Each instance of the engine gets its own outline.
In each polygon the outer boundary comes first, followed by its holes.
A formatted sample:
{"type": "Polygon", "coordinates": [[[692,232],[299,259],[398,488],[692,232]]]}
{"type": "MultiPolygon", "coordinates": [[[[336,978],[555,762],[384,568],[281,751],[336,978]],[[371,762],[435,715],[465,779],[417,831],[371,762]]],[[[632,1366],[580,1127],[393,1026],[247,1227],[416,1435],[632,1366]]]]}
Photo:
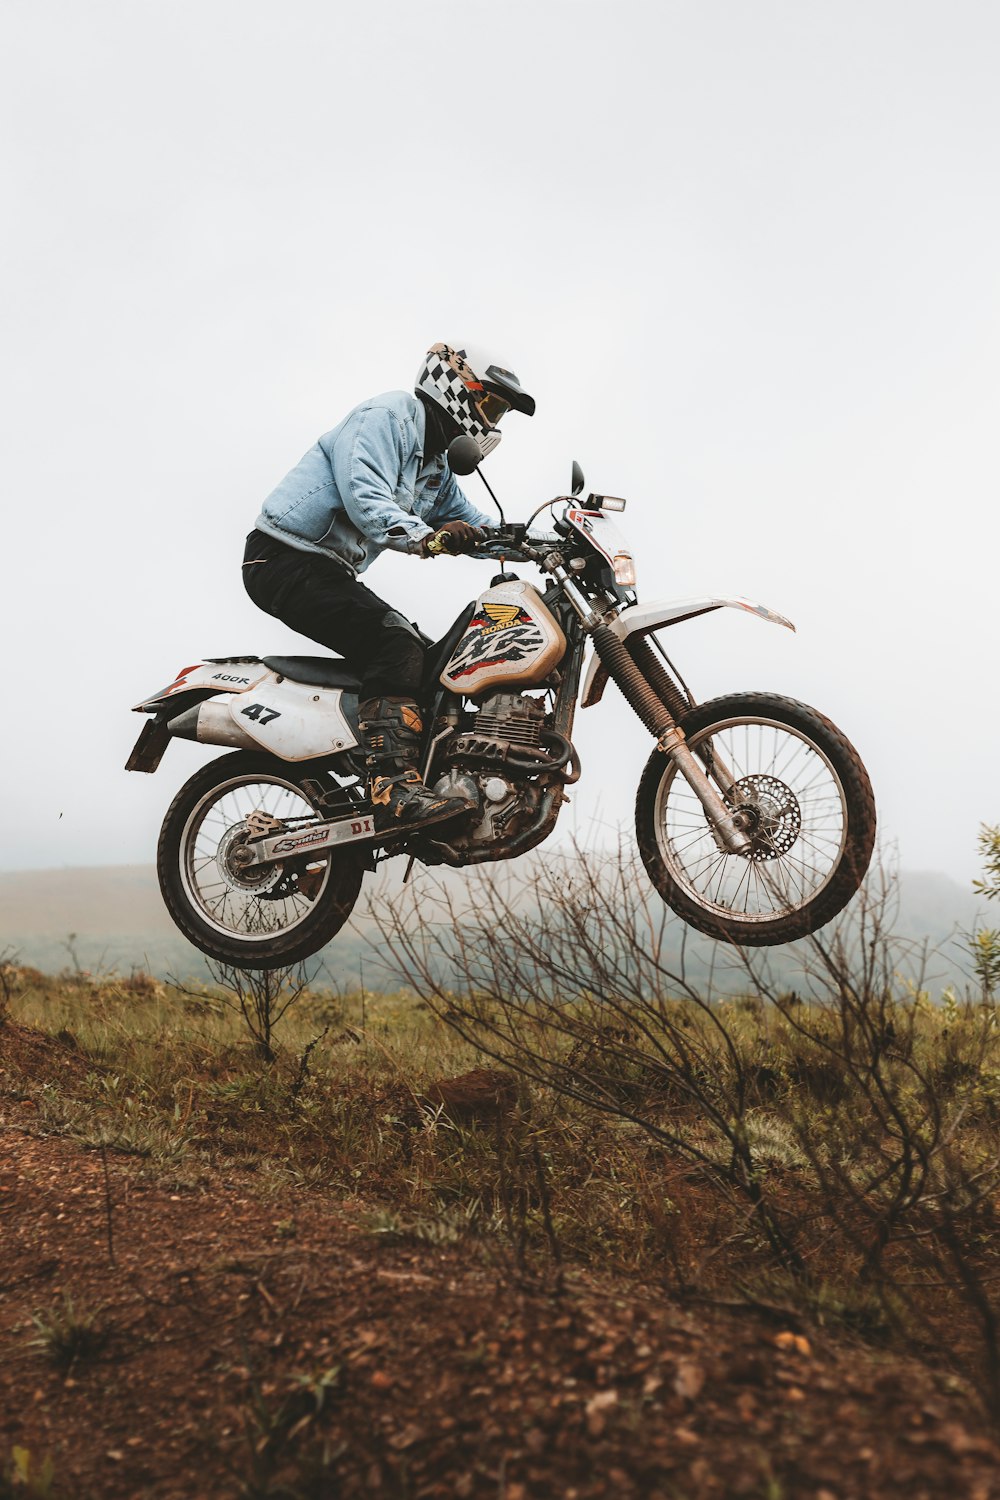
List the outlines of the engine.
{"type": "Polygon", "coordinates": [[[549,717],[545,698],[502,691],[484,698],[471,724],[458,730],[445,744],[444,773],[435,783],[434,790],[444,797],[459,789],[477,798],[479,813],[471,814],[460,830],[449,830],[448,844],[457,849],[494,844],[512,838],[535,822],[546,788],[537,778],[539,773],[566,763],[569,755],[553,755],[546,741],[558,740],[549,727],[549,717]]]}
{"type": "Polygon", "coordinates": [[[469,762],[505,761],[512,750],[522,749],[530,751],[541,747],[541,735],[547,716],[545,699],[511,692],[494,694],[484,699],[475,718],[473,727],[467,732],[458,734],[449,744],[449,758],[469,762]]]}

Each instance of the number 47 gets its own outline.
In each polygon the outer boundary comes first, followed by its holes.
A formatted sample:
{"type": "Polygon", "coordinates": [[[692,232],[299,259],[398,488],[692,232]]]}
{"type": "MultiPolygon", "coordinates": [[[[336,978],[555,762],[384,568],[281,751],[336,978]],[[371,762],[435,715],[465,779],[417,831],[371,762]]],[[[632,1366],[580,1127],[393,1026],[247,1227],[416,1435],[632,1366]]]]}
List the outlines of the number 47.
{"type": "Polygon", "coordinates": [[[255,703],[241,710],[242,715],[259,722],[262,728],[281,716],[280,711],[270,708],[263,704],[255,703]]]}

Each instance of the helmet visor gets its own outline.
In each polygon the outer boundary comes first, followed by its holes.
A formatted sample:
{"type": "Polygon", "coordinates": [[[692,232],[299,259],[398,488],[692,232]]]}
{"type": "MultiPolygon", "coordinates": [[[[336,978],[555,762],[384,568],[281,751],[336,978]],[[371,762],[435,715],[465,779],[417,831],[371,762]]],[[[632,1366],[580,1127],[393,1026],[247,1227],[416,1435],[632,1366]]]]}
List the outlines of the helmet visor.
{"type": "Polygon", "coordinates": [[[490,428],[495,427],[503,416],[510,408],[510,404],[502,397],[491,391],[485,391],[476,403],[485,424],[490,428]]]}

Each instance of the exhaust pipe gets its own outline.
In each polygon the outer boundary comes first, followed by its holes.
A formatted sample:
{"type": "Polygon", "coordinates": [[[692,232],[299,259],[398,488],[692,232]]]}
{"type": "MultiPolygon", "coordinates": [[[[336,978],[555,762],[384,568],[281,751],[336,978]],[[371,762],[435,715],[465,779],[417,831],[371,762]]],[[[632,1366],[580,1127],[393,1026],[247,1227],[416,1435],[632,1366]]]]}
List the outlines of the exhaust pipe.
{"type": "Polygon", "coordinates": [[[171,735],[199,742],[244,749],[259,750],[261,746],[247,734],[233,719],[229,711],[229,703],[209,700],[190,708],[169,721],[167,727],[171,735]]]}

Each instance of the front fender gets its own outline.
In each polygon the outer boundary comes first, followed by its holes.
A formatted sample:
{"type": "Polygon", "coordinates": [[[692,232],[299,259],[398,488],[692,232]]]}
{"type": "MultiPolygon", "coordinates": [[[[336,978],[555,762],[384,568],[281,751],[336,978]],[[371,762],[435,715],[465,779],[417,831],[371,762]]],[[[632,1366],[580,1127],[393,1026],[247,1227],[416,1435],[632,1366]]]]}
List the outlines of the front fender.
{"type": "MultiPolygon", "coordinates": [[[[660,629],[724,607],[733,607],[795,631],[795,625],[784,616],[754,601],[739,597],[703,596],[673,601],[662,600],[628,606],[613,620],[608,622],[609,628],[624,641],[633,636],[641,637],[660,629]]],[[[586,672],[580,706],[587,707],[600,701],[609,675],[597,655],[592,653],[586,672]]]]}

